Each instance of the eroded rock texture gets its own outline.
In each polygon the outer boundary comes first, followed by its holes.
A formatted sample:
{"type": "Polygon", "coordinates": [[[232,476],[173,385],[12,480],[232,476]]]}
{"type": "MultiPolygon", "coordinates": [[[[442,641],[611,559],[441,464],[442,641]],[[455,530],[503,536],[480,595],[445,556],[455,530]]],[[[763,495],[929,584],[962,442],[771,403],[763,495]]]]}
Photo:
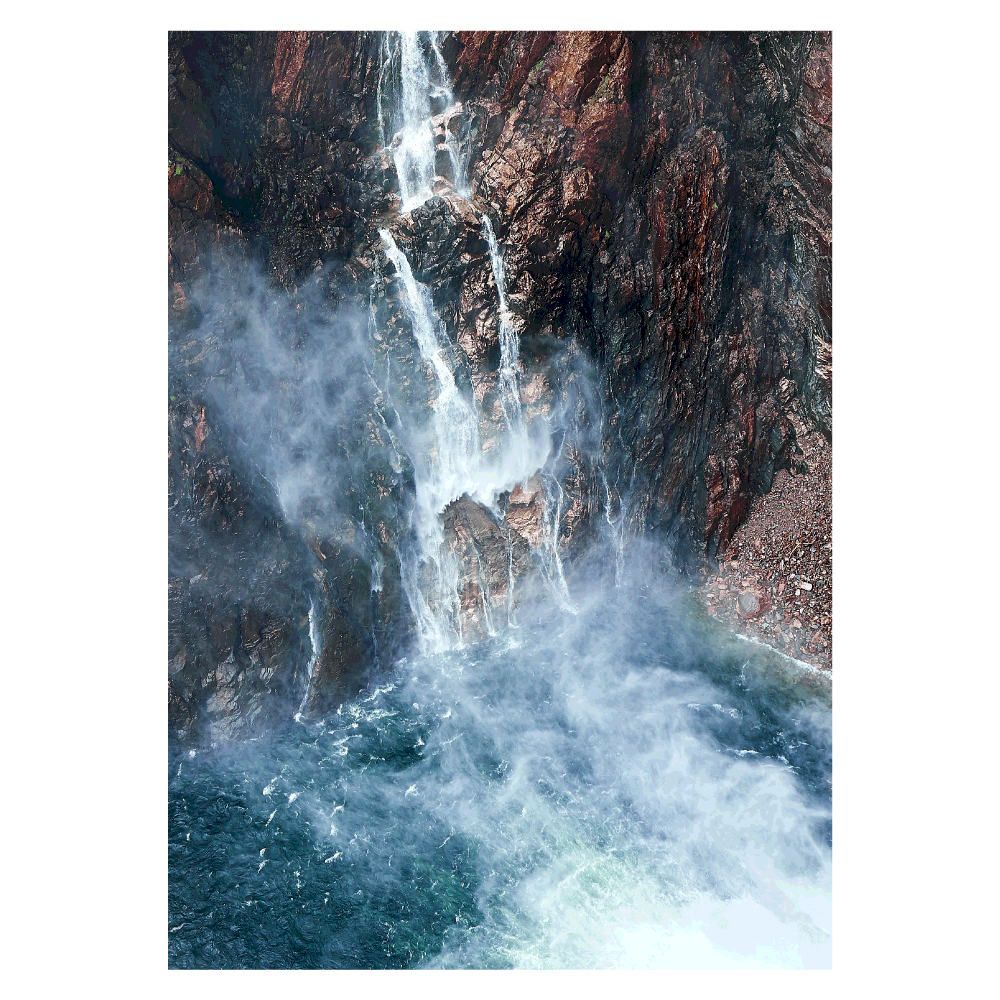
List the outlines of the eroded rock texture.
{"type": "Polygon", "coordinates": [[[790,463],[796,447],[786,408],[797,403],[827,435],[831,433],[831,40],[824,34],[753,35],[593,33],[459,33],[453,40],[457,92],[465,97],[485,140],[474,171],[476,193],[502,222],[512,303],[528,324],[523,336],[575,336],[599,362],[610,407],[620,489],[639,473],[638,529],[666,529],[685,555],[713,554],[727,544],[753,496],[768,489],[775,470],[790,463]],[[781,378],[789,378],[796,400],[782,399],[781,378]]]}
{"type": "MultiPolygon", "coordinates": [[[[439,155],[437,196],[402,216],[392,156],[378,146],[379,37],[376,33],[175,33],[169,39],[169,301],[177,392],[171,406],[171,505],[186,512],[171,528],[171,711],[179,727],[205,714],[224,720],[279,716],[305,692],[309,600],[320,604],[324,642],[306,708],[323,712],[405,642],[410,624],[395,555],[405,542],[413,473],[395,442],[399,408],[432,405],[432,378],[421,366],[377,228],[386,226],[431,294],[446,329],[457,383],[479,403],[483,448],[495,448],[504,424],[498,393],[498,304],[480,217],[488,212],[504,254],[511,320],[521,340],[520,398],[528,419],[557,409],[574,429],[559,442],[560,518],[552,530],[567,563],[596,535],[602,516],[623,512],[630,532],[660,535],[681,564],[695,565],[725,550],[754,497],[768,492],[776,472],[799,461],[792,415],[831,438],[831,214],[832,42],[828,33],[454,32],[442,45],[460,105],[434,124],[441,140],[446,123],[467,155],[471,198],[456,195],[448,157],[439,155]],[[253,466],[211,402],[212,372],[198,368],[204,337],[186,352],[179,348],[205,324],[202,289],[208,273],[253,260],[277,289],[318,289],[325,304],[375,316],[373,388],[329,453],[371,450],[370,512],[338,500],[337,513],[291,522],[247,469],[253,466]],[[199,551],[226,552],[212,568],[198,563],[199,551]]],[[[508,581],[537,565],[546,544],[542,482],[504,495],[496,512],[461,497],[445,513],[446,539],[461,564],[460,598],[470,635],[481,635],[508,613],[508,581]]]]}
{"type": "Polygon", "coordinates": [[[170,395],[168,464],[170,484],[169,675],[169,719],[171,725],[183,729],[199,722],[215,723],[223,734],[234,735],[284,719],[305,692],[304,668],[308,662],[308,584],[295,537],[282,523],[281,512],[266,485],[241,458],[238,448],[215,423],[206,405],[179,397],[179,391],[170,395]]]}

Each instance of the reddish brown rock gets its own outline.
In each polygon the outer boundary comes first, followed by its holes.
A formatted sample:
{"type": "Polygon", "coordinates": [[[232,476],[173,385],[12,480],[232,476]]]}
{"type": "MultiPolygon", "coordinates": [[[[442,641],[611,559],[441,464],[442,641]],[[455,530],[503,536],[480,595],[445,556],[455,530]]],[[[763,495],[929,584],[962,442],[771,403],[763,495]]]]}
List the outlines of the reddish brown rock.
{"type": "MultiPolygon", "coordinates": [[[[271,280],[292,289],[315,273],[330,275],[331,295],[351,299],[364,311],[378,270],[376,227],[389,224],[436,299],[461,375],[484,409],[482,437],[494,449],[504,428],[496,387],[496,293],[478,223],[487,210],[503,249],[512,318],[521,338],[521,398],[528,418],[546,415],[567,380],[546,377],[547,362],[576,350],[591,368],[602,409],[599,441],[560,454],[565,494],[557,535],[565,556],[586,544],[605,499],[587,451],[603,454],[610,481],[632,486],[626,521],[630,531],[658,533],[688,563],[739,552],[740,569],[723,567],[715,613],[799,656],[805,648],[780,638],[778,619],[819,620],[819,659],[829,657],[829,577],[813,554],[830,507],[821,481],[829,467],[832,377],[832,43],[828,33],[457,32],[442,42],[463,112],[473,203],[457,198],[447,177],[437,184],[442,197],[402,219],[391,156],[380,148],[375,100],[380,64],[377,34],[344,32],[176,33],[170,35],[169,302],[180,341],[196,282],[212,255],[232,238],[259,249],[271,280]],[[774,505],[791,516],[778,566],[751,544],[774,505]],[[775,606],[749,621],[734,612],[738,591],[749,578],[775,606]],[[806,576],[815,587],[792,601],[794,573],[806,576]]],[[[466,609],[502,601],[511,536],[525,553],[540,539],[539,495],[530,483],[508,497],[506,519],[464,505],[452,518],[453,539],[461,551],[466,609]]],[[[186,445],[171,448],[178,497],[186,477],[197,472],[200,494],[218,504],[217,528],[227,539],[237,523],[210,413],[200,433],[194,411],[186,445]]],[[[359,564],[328,540],[319,549],[327,578],[363,579],[359,564]]],[[[171,680],[171,704],[184,716],[193,642],[184,641],[186,667],[171,680]]],[[[319,672],[333,681],[361,647],[345,640],[319,672]]],[[[403,364],[399,392],[417,392],[417,369],[403,364]]],[[[220,706],[245,664],[231,677],[219,667],[220,706]]],[[[300,591],[291,641],[303,642],[300,591]]],[[[374,530],[391,541],[392,526],[382,521],[374,530]]],[[[370,626],[361,610],[357,635],[370,626]]]]}
{"type": "Polygon", "coordinates": [[[467,640],[482,640],[493,630],[506,626],[508,611],[518,607],[517,595],[510,592],[510,581],[523,575],[530,566],[529,546],[527,541],[504,521],[497,520],[490,511],[466,496],[450,504],[443,514],[446,543],[457,558],[460,568],[458,589],[462,618],[463,634],[467,640]]]}
{"type": "Polygon", "coordinates": [[[545,498],[539,478],[536,474],[525,484],[518,484],[509,495],[504,517],[507,524],[534,548],[538,548],[543,542],[545,498]]]}

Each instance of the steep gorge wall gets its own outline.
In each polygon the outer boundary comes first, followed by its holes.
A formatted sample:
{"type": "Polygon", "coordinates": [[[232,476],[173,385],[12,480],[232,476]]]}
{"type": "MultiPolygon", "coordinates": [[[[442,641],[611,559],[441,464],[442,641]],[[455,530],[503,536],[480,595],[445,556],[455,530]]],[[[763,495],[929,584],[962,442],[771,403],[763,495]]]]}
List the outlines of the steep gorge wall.
{"type": "MultiPolygon", "coordinates": [[[[470,158],[472,203],[490,214],[503,248],[511,308],[527,370],[574,343],[597,373],[606,419],[599,429],[612,491],[634,531],[662,534],[682,563],[693,564],[724,549],[755,495],[767,492],[776,471],[798,461],[790,412],[831,435],[831,40],[829,34],[517,33],[455,32],[442,45],[463,110],[459,126],[470,158]]],[[[178,346],[203,319],[195,291],[221,250],[259,262],[272,281],[293,293],[317,280],[328,303],[366,306],[373,283],[387,292],[380,319],[397,325],[375,227],[388,224],[432,294],[479,402],[490,411],[498,346],[487,249],[474,214],[448,193],[401,217],[392,159],[378,150],[379,37],[371,33],[173,33],[170,42],[169,240],[171,336],[178,346]]],[[[369,581],[346,589],[343,581],[371,574],[368,562],[341,530],[321,532],[306,543],[311,553],[340,552],[321,572],[324,616],[326,690],[318,711],[379,658],[372,650],[406,640],[407,620],[392,559],[394,520],[410,489],[407,469],[384,469],[387,511],[372,531],[381,535],[385,585],[373,606],[369,581]]],[[[208,601],[192,596],[191,576],[173,570],[204,538],[232,540],[229,525],[212,523],[189,536],[172,530],[172,601],[190,612],[172,614],[172,703],[178,726],[221,689],[211,655],[180,657],[181,637],[219,633],[236,604],[234,583],[208,601]]],[[[284,710],[302,694],[308,584],[298,582],[271,629],[280,682],[256,669],[258,714],[284,710]]],[[[559,541],[571,558],[606,499],[592,469],[574,456],[559,541]]],[[[173,353],[172,426],[219,420],[193,350],[173,353]]],[[[316,569],[286,528],[284,542],[264,559],[274,576],[315,577],[316,569]]],[[[490,527],[474,510],[454,510],[448,522],[486,552],[490,527]]],[[[173,503],[194,481],[170,466],[173,503]]],[[[551,393],[540,374],[526,392],[542,407],[551,393]]],[[[248,504],[260,508],[263,486],[247,481],[248,504]]]]}
{"type": "Polygon", "coordinates": [[[831,286],[831,42],[828,35],[631,35],[600,33],[464,34],[453,39],[457,91],[480,113],[485,142],[474,171],[474,190],[507,225],[509,281],[531,334],[574,335],[599,359],[619,441],[620,489],[629,481],[633,461],[648,502],[636,528],[665,529],[688,552],[713,554],[726,545],[753,495],[767,491],[775,470],[794,461],[794,433],[785,415],[796,396],[813,423],[830,434],[831,286]]]}

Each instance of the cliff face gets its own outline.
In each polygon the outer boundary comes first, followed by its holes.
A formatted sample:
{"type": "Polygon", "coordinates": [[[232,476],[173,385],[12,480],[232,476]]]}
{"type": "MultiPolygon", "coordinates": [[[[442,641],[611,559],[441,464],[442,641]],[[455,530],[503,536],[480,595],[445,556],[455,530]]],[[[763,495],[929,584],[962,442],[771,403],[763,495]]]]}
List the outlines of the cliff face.
{"type": "MultiPolygon", "coordinates": [[[[309,697],[316,711],[332,704],[347,682],[388,661],[411,630],[397,558],[414,472],[394,447],[392,409],[429,405],[407,320],[377,229],[385,227],[427,287],[447,333],[455,376],[481,406],[480,431],[487,452],[502,431],[497,292],[480,218],[489,214],[502,250],[511,323],[521,341],[521,404],[532,413],[566,412],[555,523],[545,524],[544,481],[535,481],[502,497],[500,519],[465,496],[444,517],[445,538],[457,557],[463,618],[475,636],[511,601],[507,588],[549,544],[572,563],[604,517],[622,511],[628,532],[660,534],[682,564],[694,565],[725,550],[754,497],[768,492],[776,472],[799,462],[792,415],[831,437],[831,40],[829,34],[451,33],[441,44],[460,106],[437,124],[438,133],[455,135],[468,169],[469,199],[456,194],[447,158],[440,156],[438,197],[403,215],[392,157],[380,147],[381,38],[366,33],[175,34],[170,38],[169,270],[173,374],[171,425],[195,435],[199,420],[222,420],[225,407],[213,407],[213,373],[203,360],[207,286],[241,258],[258,261],[271,282],[302,298],[297,310],[348,309],[375,316],[374,369],[394,378],[356,403],[357,442],[330,444],[355,453],[375,442],[389,457],[367,463],[381,501],[359,525],[345,514],[289,520],[273,508],[245,537],[270,539],[266,563],[274,580],[295,580],[261,612],[272,627],[246,628],[225,650],[206,647],[194,667],[191,635],[225,631],[205,608],[234,605],[239,572],[196,599],[178,566],[205,546],[233,546],[233,524],[204,518],[185,535],[172,531],[172,609],[171,656],[187,648],[187,687],[171,682],[178,721],[203,715],[220,655],[254,645],[246,636],[278,635],[266,648],[275,672],[253,682],[284,710],[305,691],[309,600],[322,606],[324,644],[309,697]]],[[[203,468],[220,470],[240,446],[211,453],[170,441],[203,468]]],[[[171,493],[174,504],[192,478],[171,458],[171,493]]]]}
{"type": "Polygon", "coordinates": [[[627,482],[633,465],[648,499],[636,528],[667,529],[688,551],[714,553],[725,546],[754,494],[768,491],[775,469],[793,461],[795,437],[785,414],[796,396],[815,424],[830,434],[831,286],[831,43],[828,35],[750,36],[635,35],[599,33],[459,34],[454,40],[457,90],[479,114],[485,140],[476,161],[474,190],[507,225],[509,283],[531,334],[535,316],[543,334],[576,336],[601,363],[615,437],[621,438],[619,483],[627,482]]]}

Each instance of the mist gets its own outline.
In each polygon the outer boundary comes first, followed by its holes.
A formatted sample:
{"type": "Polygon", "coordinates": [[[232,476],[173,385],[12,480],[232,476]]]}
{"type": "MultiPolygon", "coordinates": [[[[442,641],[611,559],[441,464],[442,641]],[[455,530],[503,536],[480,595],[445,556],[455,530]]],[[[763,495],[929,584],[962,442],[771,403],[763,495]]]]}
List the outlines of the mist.
{"type": "Polygon", "coordinates": [[[368,344],[368,318],[357,306],[329,301],[329,280],[320,274],[291,293],[275,287],[259,269],[244,261],[215,261],[193,291],[192,300],[199,322],[172,342],[171,368],[185,373],[235,436],[242,451],[253,459],[273,489],[285,518],[292,523],[328,529],[344,518],[358,517],[357,493],[363,488],[364,465],[372,450],[362,431],[373,410],[375,387],[370,371],[372,361],[368,344]]]}
{"type": "MultiPolygon", "coordinates": [[[[502,637],[443,655],[406,657],[391,680],[374,686],[324,720],[236,749],[210,761],[177,753],[172,781],[192,768],[200,781],[222,769],[256,836],[232,876],[241,886],[185,890],[179,917],[219,907],[243,928],[253,912],[271,928],[260,899],[287,899],[293,929],[277,930],[262,953],[325,965],[365,967],[371,964],[493,968],[689,968],[830,967],[830,852],[829,689],[807,672],[779,673],[740,644],[726,645],[687,609],[684,586],[645,563],[640,579],[629,574],[621,587],[574,589],[575,615],[544,598],[502,637]]],[[[177,818],[180,830],[207,831],[188,814],[177,818]]]]}
{"type": "Polygon", "coordinates": [[[201,729],[190,721],[170,747],[170,961],[174,967],[417,968],[828,968],[831,963],[831,696],[828,676],[734,636],[703,611],[689,578],[673,564],[671,531],[646,532],[646,512],[658,499],[622,436],[624,401],[613,396],[607,371],[575,334],[506,289],[505,257],[525,249],[506,244],[502,215],[470,185],[471,118],[454,95],[438,32],[383,34],[373,82],[379,141],[368,168],[386,179],[383,199],[345,262],[322,265],[288,289],[239,255],[207,257],[171,336],[172,453],[180,485],[172,502],[172,587],[195,609],[172,646],[172,684],[207,706],[201,729]],[[215,562],[228,568],[227,590],[206,583],[215,562]]]}

